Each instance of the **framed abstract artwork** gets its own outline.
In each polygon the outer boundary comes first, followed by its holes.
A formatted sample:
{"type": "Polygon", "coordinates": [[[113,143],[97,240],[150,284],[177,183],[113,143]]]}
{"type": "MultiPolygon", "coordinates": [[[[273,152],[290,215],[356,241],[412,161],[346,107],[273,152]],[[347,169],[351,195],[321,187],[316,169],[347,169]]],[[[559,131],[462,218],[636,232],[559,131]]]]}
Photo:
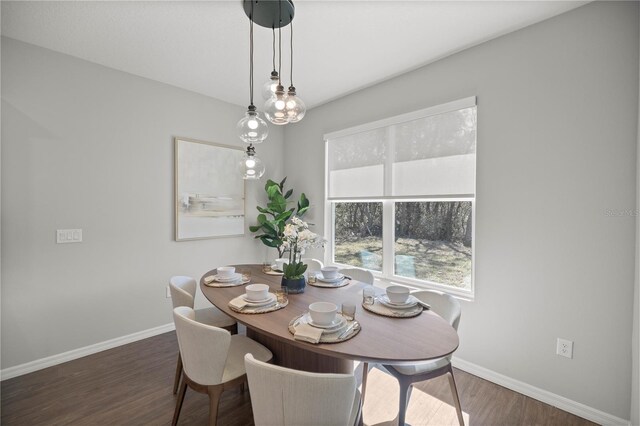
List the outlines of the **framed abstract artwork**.
{"type": "Polygon", "coordinates": [[[236,236],[244,235],[245,225],[245,183],[237,167],[244,155],[242,148],[178,137],[174,140],[175,178],[175,237],[176,241],[236,236]]]}

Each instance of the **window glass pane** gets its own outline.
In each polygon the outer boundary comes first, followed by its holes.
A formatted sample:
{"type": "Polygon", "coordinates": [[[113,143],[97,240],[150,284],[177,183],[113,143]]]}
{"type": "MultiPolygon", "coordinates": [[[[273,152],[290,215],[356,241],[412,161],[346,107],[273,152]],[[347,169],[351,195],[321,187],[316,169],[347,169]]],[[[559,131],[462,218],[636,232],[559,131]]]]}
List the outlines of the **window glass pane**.
{"type": "Polygon", "coordinates": [[[334,246],[334,262],[377,271],[382,271],[382,225],[383,211],[382,202],[350,202],[348,203],[334,203],[334,231],[335,235],[334,246]]]}
{"type": "Polygon", "coordinates": [[[425,280],[467,289],[471,288],[472,256],[472,201],[460,201],[456,202],[395,202],[395,275],[425,280]]]}

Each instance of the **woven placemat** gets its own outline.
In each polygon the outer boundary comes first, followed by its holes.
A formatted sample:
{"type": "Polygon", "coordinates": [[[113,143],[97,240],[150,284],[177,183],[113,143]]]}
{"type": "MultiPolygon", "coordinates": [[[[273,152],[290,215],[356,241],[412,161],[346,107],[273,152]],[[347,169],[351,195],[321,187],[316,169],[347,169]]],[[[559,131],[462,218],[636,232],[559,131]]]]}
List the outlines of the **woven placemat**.
{"type": "MultiPolygon", "coordinates": [[[[273,305],[264,307],[252,307],[246,306],[242,309],[238,309],[228,304],[228,306],[232,311],[245,314],[259,314],[271,312],[276,311],[285,307],[288,305],[288,300],[283,302],[277,302],[273,305]]],[[[232,300],[234,300],[243,297],[239,296],[236,298],[232,300]]]]}
{"type": "Polygon", "coordinates": [[[209,277],[205,277],[205,281],[204,285],[209,287],[218,288],[231,287],[240,286],[248,283],[252,280],[249,279],[247,280],[243,280],[239,282],[219,282],[214,280],[207,283],[206,280],[209,277]]]}
{"type": "Polygon", "coordinates": [[[382,316],[397,318],[409,318],[414,317],[420,315],[424,308],[419,304],[412,308],[408,309],[396,309],[390,308],[380,303],[377,297],[373,305],[362,304],[362,307],[366,310],[382,316]]]}
{"type": "MultiPolygon", "coordinates": [[[[325,333],[323,332],[318,343],[340,343],[350,339],[354,337],[359,333],[361,329],[361,324],[356,320],[351,321],[347,321],[347,328],[353,324],[355,325],[350,332],[343,337],[339,339],[338,338],[346,329],[346,327],[342,329],[332,333],[325,333]]],[[[290,321],[288,329],[291,334],[295,335],[296,328],[295,327],[303,321],[303,317],[307,314],[305,313],[295,317],[290,321]]]]}
{"type": "Polygon", "coordinates": [[[337,283],[329,283],[318,280],[317,279],[315,283],[307,282],[308,285],[316,287],[325,288],[336,288],[343,287],[351,283],[351,280],[347,279],[343,279],[337,283]]]}

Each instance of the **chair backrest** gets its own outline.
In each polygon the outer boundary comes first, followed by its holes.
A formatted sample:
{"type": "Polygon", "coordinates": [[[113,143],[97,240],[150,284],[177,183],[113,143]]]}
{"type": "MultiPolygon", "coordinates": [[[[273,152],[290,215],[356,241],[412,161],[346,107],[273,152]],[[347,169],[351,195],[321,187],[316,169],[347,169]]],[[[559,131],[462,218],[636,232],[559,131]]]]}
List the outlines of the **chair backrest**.
{"type": "Polygon", "coordinates": [[[194,303],[197,284],[194,278],[186,276],[175,276],[170,279],[170,290],[173,307],[174,308],[185,306],[192,308],[194,307],[194,303]]]}
{"type": "Polygon", "coordinates": [[[307,265],[307,272],[315,272],[319,271],[323,267],[323,263],[319,260],[311,258],[303,258],[301,261],[307,265]]]}
{"type": "Polygon", "coordinates": [[[350,419],[356,394],[356,378],[350,374],[324,374],[299,371],[268,364],[254,359],[251,354],[246,354],[245,359],[245,365],[249,386],[255,425],[294,425],[298,426],[311,425],[347,425],[350,419]]]}
{"type": "Polygon", "coordinates": [[[225,367],[227,356],[231,341],[231,334],[226,330],[195,321],[195,312],[192,308],[183,306],[174,309],[173,315],[184,371],[189,378],[202,385],[213,385],[221,383],[225,367]]]}
{"type": "Polygon", "coordinates": [[[349,276],[358,281],[373,285],[374,281],[374,276],[370,271],[358,268],[345,268],[340,270],[340,273],[349,276]]]}
{"type": "Polygon", "coordinates": [[[447,321],[457,330],[461,315],[461,311],[460,302],[452,296],[448,294],[432,290],[419,290],[417,291],[411,292],[412,295],[431,306],[431,310],[447,321]]]}

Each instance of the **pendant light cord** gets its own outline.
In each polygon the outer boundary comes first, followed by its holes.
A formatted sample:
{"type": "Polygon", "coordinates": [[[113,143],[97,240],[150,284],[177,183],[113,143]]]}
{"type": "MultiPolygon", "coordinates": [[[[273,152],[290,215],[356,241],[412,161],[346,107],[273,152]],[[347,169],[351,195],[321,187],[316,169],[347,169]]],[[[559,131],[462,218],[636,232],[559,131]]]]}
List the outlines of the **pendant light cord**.
{"type": "Polygon", "coordinates": [[[279,62],[278,67],[278,77],[279,85],[281,85],[281,67],[282,57],[281,53],[282,49],[281,30],[281,1],[283,0],[278,0],[278,37],[279,47],[278,58],[279,62]]]}
{"type": "Polygon", "coordinates": [[[253,31],[253,6],[254,0],[251,0],[251,8],[250,31],[250,85],[249,83],[250,91],[250,105],[253,106],[253,93],[254,89],[253,84],[253,66],[254,68],[253,61],[254,54],[253,31]]]}
{"type": "Polygon", "coordinates": [[[293,17],[291,17],[290,24],[290,58],[291,56],[290,63],[290,86],[292,87],[294,86],[293,81],[293,17]]]}
{"type": "Polygon", "coordinates": [[[276,69],[276,42],[275,27],[272,27],[272,48],[273,58],[272,56],[273,70],[275,73],[276,69]]]}

